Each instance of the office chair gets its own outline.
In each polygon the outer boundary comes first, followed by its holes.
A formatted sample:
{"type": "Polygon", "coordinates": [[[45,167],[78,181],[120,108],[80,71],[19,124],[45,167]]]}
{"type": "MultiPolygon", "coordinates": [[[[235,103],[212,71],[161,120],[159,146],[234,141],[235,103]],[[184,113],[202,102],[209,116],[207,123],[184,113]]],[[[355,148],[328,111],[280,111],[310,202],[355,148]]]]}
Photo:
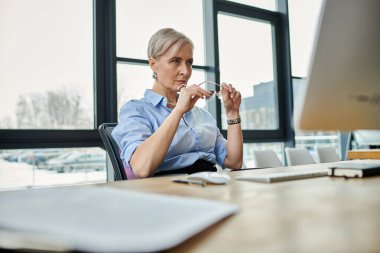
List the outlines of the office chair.
{"type": "Polygon", "coordinates": [[[335,147],[331,146],[322,146],[320,147],[316,147],[316,149],[319,160],[320,163],[324,163],[340,161],[339,156],[336,151],[335,147]]]}
{"type": "Polygon", "coordinates": [[[253,155],[255,162],[256,167],[259,168],[265,168],[278,167],[282,167],[283,165],[282,163],[276,154],[273,150],[255,150],[254,152],[253,150],[253,155]]]}
{"type": "Polygon", "coordinates": [[[120,157],[119,148],[117,144],[113,138],[111,134],[117,123],[104,123],[100,125],[98,129],[102,140],[111,161],[114,170],[115,180],[116,181],[122,180],[126,180],[128,179],[125,171],[123,163],[120,157]]]}
{"type": "Polygon", "coordinates": [[[287,162],[289,166],[299,165],[310,164],[314,164],[315,162],[314,160],[306,148],[286,148],[285,150],[287,162]]]}

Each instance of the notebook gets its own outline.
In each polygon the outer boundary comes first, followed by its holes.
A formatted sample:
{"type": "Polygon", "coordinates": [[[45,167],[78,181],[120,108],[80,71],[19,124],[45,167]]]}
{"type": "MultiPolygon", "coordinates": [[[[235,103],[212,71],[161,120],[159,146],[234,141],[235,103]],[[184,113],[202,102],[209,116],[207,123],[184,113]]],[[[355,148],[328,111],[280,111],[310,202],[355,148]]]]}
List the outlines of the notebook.
{"type": "Polygon", "coordinates": [[[328,174],[331,176],[354,177],[366,177],[371,176],[380,175],[380,164],[375,164],[355,163],[351,163],[347,164],[340,164],[329,168],[328,174]]]}

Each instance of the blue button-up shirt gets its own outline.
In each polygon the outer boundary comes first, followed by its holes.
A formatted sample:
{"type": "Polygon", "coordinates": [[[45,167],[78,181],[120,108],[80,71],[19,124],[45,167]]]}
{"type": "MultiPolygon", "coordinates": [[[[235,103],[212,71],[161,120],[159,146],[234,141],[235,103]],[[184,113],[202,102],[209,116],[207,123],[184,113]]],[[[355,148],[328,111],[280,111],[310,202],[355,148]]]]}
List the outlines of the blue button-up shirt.
{"type": "MultiPolygon", "coordinates": [[[[180,123],[163,162],[155,172],[173,170],[183,168],[191,165],[200,158],[223,166],[226,155],[226,141],[220,132],[215,120],[210,113],[198,107],[194,107],[192,110],[184,114],[185,120],[181,119],[180,123]]],[[[119,116],[119,123],[112,132],[112,135],[119,146],[121,151],[121,157],[126,167],[133,169],[129,163],[132,155],[137,147],[157,130],[173,110],[167,107],[167,102],[165,98],[151,90],[146,90],[143,98],[139,100],[131,100],[122,106],[119,116]]]]}

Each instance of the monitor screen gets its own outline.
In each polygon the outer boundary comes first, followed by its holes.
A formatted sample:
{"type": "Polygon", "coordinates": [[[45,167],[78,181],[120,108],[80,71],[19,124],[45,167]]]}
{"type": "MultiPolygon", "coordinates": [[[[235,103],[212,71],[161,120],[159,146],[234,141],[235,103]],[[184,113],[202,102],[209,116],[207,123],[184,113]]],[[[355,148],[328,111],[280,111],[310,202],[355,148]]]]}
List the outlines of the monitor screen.
{"type": "Polygon", "coordinates": [[[302,130],[338,130],[347,131],[359,129],[380,129],[380,1],[372,0],[327,0],[323,2],[310,66],[305,87],[301,94],[300,108],[295,108],[295,127],[302,130]]]}

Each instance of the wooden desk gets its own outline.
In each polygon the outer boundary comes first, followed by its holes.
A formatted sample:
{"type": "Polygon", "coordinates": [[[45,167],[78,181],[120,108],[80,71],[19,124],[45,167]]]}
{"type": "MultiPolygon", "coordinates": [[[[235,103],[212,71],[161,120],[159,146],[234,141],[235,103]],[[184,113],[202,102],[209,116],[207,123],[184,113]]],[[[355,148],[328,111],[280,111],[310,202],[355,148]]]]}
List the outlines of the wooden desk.
{"type": "Polygon", "coordinates": [[[347,153],[347,160],[358,159],[380,159],[380,150],[378,149],[370,149],[366,150],[349,150],[347,153]]]}
{"type": "MultiPolygon", "coordinates": [[[[205,187],[172,183],[170,177],[155,178],[109,183],[114,187],[139,191],[210,199],[237,204],[241,207],[241,212],[222,221],[213,226],[168,252],[312,252],[380,252],[380,177],[357,179],[331,178],[327,177],[299,180],[270,184],[266,184],[232,180],[229,185],[219,186],[209,185],[205,187]]],[[[303,168],[312,168],[319,165],[306,165],[283,168],[277,168],[265,170],[254,170],[231,172],[231,176],[255,174],[303,168]]],[[[369,162],[380,163],[380,160],[372,160],[369,162]]]]}

